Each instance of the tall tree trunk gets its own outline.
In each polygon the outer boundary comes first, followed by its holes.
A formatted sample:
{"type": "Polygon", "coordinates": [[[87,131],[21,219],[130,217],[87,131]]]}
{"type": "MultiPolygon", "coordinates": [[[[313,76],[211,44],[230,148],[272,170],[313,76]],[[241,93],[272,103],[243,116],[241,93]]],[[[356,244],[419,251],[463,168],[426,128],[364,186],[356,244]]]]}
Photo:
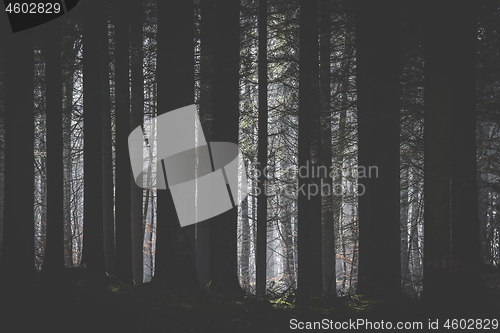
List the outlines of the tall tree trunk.
{"type": "Polygon", "coordinates": [[[86,2],[82,4],[83,16],[83,41],[84,45],[83,68],[84,110],[83,114],[84,122],[84,221],[83,254],[82,262],[92,274],[104,274],[105,269],[104,260],[103,237],[102,155],[102,93],[101,89],[102,81],[101,75],[106,72],[103,58],[104,52],[107,52],[107,20],[106,9],[96,11],[92,2],[86,2]]]}
{"type": "MultiPolygon", "coordinates": [[[[102,169],[103,213],[103,246],[105,262],[105,269],[108,274],[115,275],[116,271],[115,238],[115,225],[114,202],[113,167],[112,119],[109,77],[109,67],[106,66],[101,74],[102,113],[102,169]]],[[[109,64],[110,60],[109,51],[107,47],[103,55],[103,64],[109,64]]]]}
{"type": "MultiPolygon", "coordinates": [[[[214,25],[214,45],[212,111],[213,120],[212,125],[212,141],[217,141],[238,143],[239,105],[239,22],[240,5],[239,1],[227,0],[215,0],[214,25]]],[[[238,280],[237,251],[237,209],[233,208],[211,219],[210,224],[210,269],[209,274],[211,282],[211,287],[215,290],[231,293],[242,293],[238,280]]]]}
{"type": "Polygon", "coordinates": [[[65,268],[64,259],[64,241],[63,190],[63,142],[62,119],[62,77],[61,54],[61,35],[59,22],[52,22],[44,37],[43,46],[43,52],[46,68],[46,124],[47,132],[46,136],[47,152],[47,234],[43,267],[44,272],[52,274],[65,268]]]}
{"type": "MultiPolygon", "coordinates": [[[[162,114],[194,103],[194,5],[192,1],[179,0],[169,4],[158,3],[158,63],[157,67],[158,79],[158,113],[162,114]]],[[[195,226],[191,225],[181,228],[179,222],[170,191],[168,189],[159,191],[157,213],[158,223],[157,235],[156,268],[155,279],[158,283],[162,283],[177,289],[194,290],[199,288],[196,271],[195,242],[195,226]]]]}
{"type": "Polygon", "coordinates": [[[332,164],[332,132],[331,124],[332,120],[330,102],[331,97],[330,78],[330,42],[331,0],[322,0],[320,10],[321,19],[320,32],[320,85],[321,139],[322,148],[321,153],[321,165],[327,168],[326,175],[321,176],[322,182],[321,186],[322,196],[322,255],[323,277],[323,291],[330,295],[336,295],[336,277],[335,262],[336,258],[335,247],[334,210],[333,204],[334,200],[333,196],[334,192],[333,182],[330,171],[332,164]]]}
{"type": "Polygon", "coordinates": [[[117,274],[120,280],[128,283],[132,283],[132,256],[131,233],[131,210],[129,209],[131,202],[131,190],[130,181],[131,169],[129,160],[128,145],[128,136],[130,132],[130,101],[129,78],[129,27],[130,1],[115,1],[116,19],[115,51],[116,83],[116,193],[116,240],[117,274]]]}
{"type": "Polygon", "coordinates": [[[34,201],[34,97],[34,63],[33,36],[29,33],[2,36],[4,60],[4,97],[5,119],[5,162],[4,215],[1,270],[2,286],[6,285],[15,290],[17,299],[21,297],[17,292],[25,293],[30,291],[34,283],[34,213],[33,209],[34,201]]]}
{"type": "Polygon", "coordinates": [[[450,154],[451,75],[450,60],[455,56],[450,49],[450,37],[453,30],[459,26],[450,26],[450,12],[446,2],[426,7],[425,19],[426,21],[424,42],[425,48],[425,66],[424,73],[425,77],[424,156],[424,224],[424,300],[431,306],[438,308],[450,295],[450,274],[449,270],[450,256],[450,154]]]}
{"type": "Polygon", "coordinates": [[[452,39],[453,56],[451,60],[451,109],[453,113],[451,119],[451,212],[452,234],[452,257],[454,269],[452,279],[452,287],[456,296],[460,295],[458,300],[467,304],[475,295],[479,295],[476,288],[470,287],[480,285],[479,266],[480,262],[479,217],[476,147],[476,94],[475,79],[476,69],[475,62],[477,51],[477,20],[478,4],[471,2],[455,5],[453,18],[455,21],[452,39]]]}
{"type": "Polygon", "coordinates": [[[318,100],[319,96],[318,67],[318,1],[302,0],[300,4],[300,28],[299,91],[299,150],[298,154],[299,174],[298,215],[298,266],[298,291],[302,297],[314,293],[322,293],[321,244],[321,191],[319,177],[320,145],[320,117],[318,100]],[[303,170],[307,170],[307,175],[303,175],[303,170]]]}
{"type": "Polygon", "coordinates": [[[358,118],[358,165],[360,169],[359,188],[359,273],[358,292],[364,294],[383,295],[388,297],[399,296],[401,291],[400,234],[400,192],[399,131],[400,72],[401,54],[399,1],[391,1],[377,3],[366,1],[356,1],[356,23],[358,118]]]}
{"type": "MultiPolygon", "coordinates": [[[[130,128],[133,129],[142,125],[144,114],[144,93],[143,60],[143,1],[131,1],[130,12],[134,14],[130,16],[130,31],[131,35],[130,39],[131,55],[131,103],[130,128]]],[[[136,185],[132,175],[129,169],[129,177],[131,180],[131,192],[130,196],[131,204],[131,235],[132,257],[132,265],[134,284],[141,284],[143,281],[143,254],[144,228],[145,220],[143,220],[147,213],[147,208],[142,215],[143,195],[143,190],[136,185]]],[[[148,199],[146,197],[146,205],[148,199]]]]}
{"type": "MultiPolygon", "coordinates": [[[[201,123],[205,136],[207,142],[211,140],[211,118],[212,96],[213,55],[214,0],[201,0],[200,47],[201,45],[200,56],[200,71],[199,75],[200,83],[199,112],[201,123]]],[[[196,224],[196,255],[198,279],[201,286],[205,287],[209,282],[210,235],[210,225],[209,220],[196,224]]]]}
{"type": "Polygon", "coordinates": [[[259,105],[258,128],[258,156],[257,160],[260,173],[258,180],[259,193],[257,199],[257,237],[256,260],[256,293],[263,296],[266,292],[266,261],[267,257],[266,253],[267,245],[267,181],[266,172],[268,156],[267,157],[268,143],[268,132],[267,85],[267,0],[259,0],[259,16],[258,20],[259,40],[258,78],[259,86],[259,105]]]}
{"type": "MultiPolygon", "coordinates": [[[[319,17],[318,4],[316,7],[312,28],[315,36],[312,40],[312,48],[310,51],[313,56],[312,61],[311,104],[310,112],[311,114],[311,135],[310,162],[312,171],[311,176],[311,184],[315,186],[309,194],[311,195],[310,201],[311,245],[312,254],[311,261],[311,291],[316,294],[321,294],[323,290],[322,249],[322,193],[323,189],[321,185],[322,177],[328,177],[328,170],[326,166],[322,166],[322,152],[321,111],[319,73],[319,43],[318,39],[319,35],[319,17]]],[[[326,187],[324,191],[329,191],[326,187]]]]}

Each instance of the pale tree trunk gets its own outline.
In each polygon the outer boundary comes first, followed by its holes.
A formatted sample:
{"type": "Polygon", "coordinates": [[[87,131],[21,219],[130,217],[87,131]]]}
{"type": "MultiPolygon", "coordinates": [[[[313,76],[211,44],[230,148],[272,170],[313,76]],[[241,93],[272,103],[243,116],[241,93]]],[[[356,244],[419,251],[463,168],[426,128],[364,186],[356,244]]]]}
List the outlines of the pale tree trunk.
{"type": "Polygon", "coordinates": [[[73,107],[73,91],[74,85],[73,80],[75,56],[75,51],[73,46],[74,40],[71,34],[64,36],[63,40],[62,55],[63,77],[63,155],[64,189],[64,226],[65,262],[66,266],[73,267],[73,236],[72,229],[71,206],[72,160],[71,153],[72,155],[71,140],[72,132],[71,123],[73,107]]]}

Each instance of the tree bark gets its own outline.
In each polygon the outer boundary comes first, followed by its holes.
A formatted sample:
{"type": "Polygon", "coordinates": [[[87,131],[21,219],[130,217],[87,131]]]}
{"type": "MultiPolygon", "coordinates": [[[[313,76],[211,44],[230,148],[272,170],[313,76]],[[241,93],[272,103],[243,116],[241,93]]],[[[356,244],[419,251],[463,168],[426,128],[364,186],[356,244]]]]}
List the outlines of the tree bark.
{"type": "Polygon", "coordinates": [[[318,170],[320,154],[319,119],[319,104],[314,100],[319,98],[318,74],[318,1],[302,0],[300,4],[300,39],[299,80],[299,141],[298,162],[299,168],[298,221],[298,294],[303,299],[313,293],[322,293],[321,247],[321,193],[318,179],[318,175],[313,176],[312,172],[318,170]],[[302,170],[307,170],[307,175],[303,175],[302,170]],[[318,190],[314,195],[314,189],[318,190]]]}
{"type": "MultiPolygon", "coordinates": [[[[1,270],[2,286],[6,285],[24,294],[30,292],[34,286],[34,213],[33,209],[34,201],[34,111],[34,64],[33,35],[29,33],[16,35],[2,36],[3,48],[4,78],[6,83],[4,88],[5,128],[5,163],[4,214],[1,270]]],[[[18,298],[25,295],[16,294],[18,298]]]]}
{"type": "Polygon", "coordinates": [[[240,264],[241,284],[244,290],[250,290],[250,246],[252,241],[250,231],[250,225],[248,203],[248,196],[241,203],[242,214],[241,229],[241,248],[240,264]]]}
{"type": "Polygon", "coordinates": [[[400,234],[400,194],[399,123],[400,79],[401,54],[399,2],[395,1],[376,3],[369,1],[356,1],[356,23],[358,118],[358,165],[360,169],[359,188],[359,275],[358,292],[362,294],[371,294],[377,296],[398,297],[401,291],[400,234]]]}
{"type": "MultiPolygon", "coordinates": [[[[105,269],[108,274],[112,275],[116,275],[115,235],[114,193],[113,174],[113,162],[112,123],[111,104],[109,78],[109,68],[106,66],[101,74],[102,112],[102,172],[103,178],[102,182],[103,200],[103,246],[105,261],[105,269]]],[[[107,65],[110,61],[109,50],[107,48],[103,55],[103,63],[107,65]]]]}
{"type": "Polygon", "coordinates": [[[107,19],[106,10],[96,10],[91,2],[82,3],[83,17],[83,41],[84,45],[83,68],[84,110],[83,114],[84,122],[84,221],[83,254],[82,262],[92,274],[102,275],[105,271],[103,241],[103,233],[102,154],[102,94],[101,90],[102,80],[101,74],[106,72],[103,58],[104,52],[107,52],[107,19]]]}
{"type": "Polygon", "coordinates": [[[64,260],[64,227],[63,204],[64,199],[63,184],[63,141],[62,118],[62,77],[61,54],[61,35],[59,22],[54,22],[49,26],[53,29],[48,30],[44,36],[43,51],[46,68],[46,124],[47,132],[46,136],[47,152],[47,233],[43,269],[45,273],[53,274],[61,270],[65,267],[64,260]]]}
{"type": "MultiPolygon", "coordinates": [[[[231,142],[238,143],[239,105],[239,20],[240,5],[239,1],[227,0],[215,0],[214,25],[214,44],[212,114],[212,141],[231,142]]],[[[209,274],[211,282],[211,289],[236,294],[243,293],[238,281],[237,250],[237,209],[233,208],[211,219],[210,224],[210,269],[209,274]]]]}
{"type": "MultiPolygon", "coordinates": [[[[201,43],[200,58],[200,72],[199,76],[200,82],[199,111],[200,119],[207,143],[211,140],[211,114],[212,102],[213,48],[214,0],[201,0],[200,45],[201,43]]],[[[201,286],[205,287],[209,282],[210,235],[210,225],[209,220],[196,224],[196,256],[198,279],[201,286]]]]}
{"type": "Polygon", "coordinates": [[[451,88],[451,108],[452,112],[451,121],[451,196],[452,252],[453,267],[452,286],[455,295],[461,295],[457,300],[466,304],[479,294],[476,288],[470,288],[471,285],[477,287],[480,283],[479,267],[480,263],[479,214],[476,147],[476,89],[475,85],[476,81],[477,20],[478,4],[471,2],[454,6],[454,15],[452,16],[455,21],[452,39],[453,56],[450,60],[451,88]]]}
{"type": "Polygon", "coordinates": [[[450,297],[450,278],[449,265],[451,257],[450,241],[450,154],[451,142],[450,138],[451,86],[450,60],[455,56],[451,52],[450,38],[452,31],[458,26],[450,26],[450,14],[447,2],[434,6],[427,5],[425,15],[425,64],[424,73],[425,77],[424,156],[424,208],[424,300],[431,306],[438,308],[450,297]]]}
{"type": "Polygon", "coordinates": [[[322,176],[323,184],[328,184],[325,190],[322,187],[322,255],[323,277],[323,291],[329,295],[336,295],[336,277],[335,262],[336,258],[335,247],[334,208],[334,184],[330,172],[332,164],[332,130],[331,126],[332,118],[332,113],[330,105],[331,96],[330,77],[330,31],[331,1],[327,0],[322,0],[320,10],[320,70],[321,136],[321,165],[327,168],[327,174],[322,176]]]}
{"type": "Polygon", "coordinates": [[[116,240],[117,274],[119,279],[128,283],[133,283],[132,268],[131,220],[131,210],[129,209],[131,202],[131,192],[130,181],[131,169],[129,160],[128,143],[128,136],[130,132],[130,101],[129,78],[129,25],[130,1],[116,1],[116,25],[115,46],[116,110],[116,213],[116,240]]]}
{"type": "Polygon", "coordinates": [[[257,295],[264,295],[266,292],[266,273],[267,257],[266,253],[267,247],[267,181],[266,172],[268,156],[267,157],[268,143],[268,132],[267,87],[267,0],[259,0],[259,7],[258,29],[259,33],[259,56],[258,63],[259,101],[258,132],[258,155],[257,159],[259,171],[260,171],[258,181],[259,193],[257,199],[257,237],[256,260],[256,291],[257,295]]]}
{"type": "MultiPolygon", "coordinates": [[[[143,15],[143,1],[131,1],[130,12],[134,14],[130,16],[130,31],[131,35],[130,39],[131,55],[131,103],[130,128],[133,129],[142,125],[144,114],[144,89],[143,66],[143,15]]],[[[132,261],[133,279],[135,284],[143,284],[143,253],[144,231],[144,223],[143,216],[146,216],[147,212],[143,215],[142,211],[143,201],[143,190],[137,186],[130,171],[128,176],[131,180],[131,192],[130,196],[131,204],[131,233],[132,261]]]]}
{"type": "MultiPolygon", "coordinates": [[[[162,114],[194,103],[194,2],[178,0],[171,4],[158,3],[158,63],[157,67],[158,79],[158,113],[162,114]]],[[[187,290],[195,290],[199,287],[196,270],[195,241],[195,226],[191,225],[181,228],[169,189],[159,191],[157,213],[158,222],[157,235],[156,268],[155,279],[158,283],[170,286],[171,288],[187,290]]]]}

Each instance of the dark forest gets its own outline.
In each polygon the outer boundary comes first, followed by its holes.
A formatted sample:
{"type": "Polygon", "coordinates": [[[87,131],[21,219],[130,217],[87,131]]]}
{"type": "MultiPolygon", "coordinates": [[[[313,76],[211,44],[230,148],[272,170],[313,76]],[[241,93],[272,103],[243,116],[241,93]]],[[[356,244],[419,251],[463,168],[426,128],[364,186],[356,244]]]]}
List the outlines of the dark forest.
{"type": "Polygon", "coordinates": [[[489,0],[471,1],[319,0],[82,0],[78,1],[28,2],[3,1],[0,19],[0,331],[11,332],[26,329],[168,332],[281,332],[306,329],[328,330],[371,329],[498,329],[500,308],[500,1],[489,0]]]}

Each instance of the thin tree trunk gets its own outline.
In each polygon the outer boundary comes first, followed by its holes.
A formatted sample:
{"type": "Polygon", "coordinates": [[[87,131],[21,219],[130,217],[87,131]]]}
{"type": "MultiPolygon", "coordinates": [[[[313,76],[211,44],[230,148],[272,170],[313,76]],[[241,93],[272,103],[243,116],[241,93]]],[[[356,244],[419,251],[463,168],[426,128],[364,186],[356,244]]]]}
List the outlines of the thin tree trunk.
{"type": "Polygon", "coordinates": [[[318,0],[301,0],[300,5],[300,34],[299,85],[299,147],[298,155],[299,173],[298,216],[298,293],[303,298],[317,291],[321,292],[322,288],[321,255],[321,216],[317,214],[321,212],[321,197],[317,192],[313,196],[314,184],[319,191],[318,183],[312,176],[312,172],[319,164],[319,136],[319,111],[319,105],[315,105],[315,88],[318,88],[318,68],[317,45],[318,33],[318,0]],[[307,175],[301,175],[300,169],[307,170],[307,175]],[[319,228],[319,240],[315,238],[319,228]],[[318,246],[320,252],[318,257],[318,246]]]}
{"type": "MultiPolygon", "coordinates": [[[[201,0],[201,12],[200,35],[201,50],[200,59],[200,84],[199,113],[202,127],[207,142],[211,140],[211,122],[212,90],[213,48],[214,0],[201,0]]],[[[198,279],[201,286],[204,287],[209,283],[209,269],[210,247],[210,223],[207,221],[196,224],[196,255],[198,279]]]]}
{"type": "MultiPolygon", "coordinates": [[[[130,26],[131,32],[130,42],[131,52],[131,105],[130,128],[134,129],[142,125],[144,114],[144,89],[143,66],[143,1],[131,1],[130,12],[134,14],[130,16],[131,22],[130,26]]],[[[135,284],[141,284],[143,281],[143,252],[144,232],[145,218],[147,214],[147,210],[149,198],[146,196],[144,213],[142,213],[143,199],[143,190],[137,186],[129,170],[129,177],[131,177],[131,233],[132,261],[133,279],[135,284]]],[[[147,190],[148,195],[151,192],[147,190]]]]}
{"type": "MultiPolygon", "coordinates": [[[[113,177],[112,121],[109,76],[109,68],[106,66],[101,74],[102,114],[102,171],[103,211],[103,242],[105,261],[105,269],[108,274],[115,275],[116,271],[115,238],[114,192],[113,177]]],[[[110,61],[109,52],[107,48],[103,54],[103,63],[107,65],[110,61]]]]}
{"type": "Polygon", "coordinates": [[[116,2],[116,33],[115,37],[116,95],[116,240],[117,272],[118,278],[127,283],[132,283],[132,255],[131,232],[131,210],[129,209],[131,202],[131,187],[129,182],[131,173],[128,148],[128,136],[130,132],[130,101],[129,78],[129,26],[130,2],[121,0],[116,2]]]}
{"type": "Polygon", "coordinates": [[[323,291],[329,295],[336,295],[336,277],[335,262],[336,258],[335,249],[334,210],[334,191],[335,189],[331,175],[332,157],[332,132],[331,124],[332,120],[330,102],[331,97],[330,78],[330,31],[331,1],[327,0],[321,1],[320,16],[321,20],[320,31],[320,76],[321,130],[322,149],[321,152],[321,165],[327,168],[326,175],[322,175],[322,182],[321,186],[322,196],[322,247],[323,283],[323,291]]]}
{"type": "MultiPolygon", "coordinates": [[[[309,112],[311,113],[311,146],[310,150],[311,178],[311,184],[316,186],[310,190],[310,215],[311,231],[310,235],[311,239],[311,249],[312,253],[311,262],[311,291],[315,294],[321,294],[323,290],[322,249],[322,193],[323,189],[321,183],[322,177],[328,177],[328,171],[327,167],[321,165],[322,157],[321,118],[320,88],[319,77],[319,44],[318,40],[319,34],[319,17],[318,4],[316,7],[312,29],[314,34],[312,38],[312,48],[310,51],[313,56],[312,60],[311,103],[311,107],[309,112]]],[[[325,188],[325,191],[329,190],[325,188]]]]}
{"type": "MultiPolygon", "coordinates": [[[[215,0],[214,25],[214,46],[212,112],[213,119],[212,126],[212,141],[238,143],[239,105],[239,22],[240,5],[239,1],[227,0],[215,0]]],[[[210,273],[211,287],[215,290],[238,294],[243,293],[238,280],[237,249],[237,209],[233,208],[211,219],[210,224],[210,273]]]]}
{"type": "Polygon", "coordinates": [[[266,172],[268,156],[267,157],[268,143],[268,132],[267,85],[267,0],[260,0],[259,3],[259,57],[258,61],[259,89],[259,106],[258,129],[258,156],[257,160],[260,173],[258,180],[259,193],[257,199],[257,237],[256,260],[256,291],[257,295],[264,295],[266,292],[266,261],[267,257],[266,253],[267,245],[267,181],[266,172]]]}
{"type": "Polygon", "coordinates": [[[443,2],[438,6],[428,6],[426,13],[426,28],[424,40],[425,48],[425,93],[424,100],[425,104],[424,151],[424,219],[425,223],[424,234],[424,300],[431,306],[438,308],[450,297],[450,278],[449,267],[451,252],[450,243],[450,147],[451,79],[449,61],[455,56],[451,52],[449,43],[451,31],[458,26],[449,26],[450,20],[449,8],[443,2]]]}
{"type": "Polygon", "coordinates": [[[83,114],[84,122],[84,221],[83,254],[82,262],[91,273],[101,275],[105,270],[103,240],[103,225],[102,164],[102,93],[101,89],[102,81],[101,75],[106,72],[103,57],[104,52],[107,52],[107,28],[106,9],[96,11],[92,2],[82,3],[83,17],[83,41],[84,45],[83,68],[84,110],[83,114]]]}

